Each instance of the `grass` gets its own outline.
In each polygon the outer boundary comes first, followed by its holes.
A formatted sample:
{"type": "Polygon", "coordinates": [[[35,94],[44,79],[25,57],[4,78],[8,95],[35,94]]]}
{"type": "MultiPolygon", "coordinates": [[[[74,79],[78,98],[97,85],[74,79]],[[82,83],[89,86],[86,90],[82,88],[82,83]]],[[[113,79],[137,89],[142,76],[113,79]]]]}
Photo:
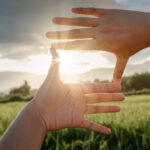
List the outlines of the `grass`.
{"type": "MultiPolygon", "coordinates": [[[[120,103],[122,109],[120,113],[113,114],[109,114],[91,115],[86,117],[95,122],[106,126],[112,129],[112,135],[104,135],[91,131],[84,129],[66,129],[58,131],[48,132],[43,143],[42,150],[149,150],[150,148],[150,95],[141,95],[139,96],[128,96],[124,102],[120,103]]],[[[26,102],[14,102],[5,104],[0,103],[0,135],[1,137],[9,125],[16,116],[21,110],[25,106],[26,102]]]]}

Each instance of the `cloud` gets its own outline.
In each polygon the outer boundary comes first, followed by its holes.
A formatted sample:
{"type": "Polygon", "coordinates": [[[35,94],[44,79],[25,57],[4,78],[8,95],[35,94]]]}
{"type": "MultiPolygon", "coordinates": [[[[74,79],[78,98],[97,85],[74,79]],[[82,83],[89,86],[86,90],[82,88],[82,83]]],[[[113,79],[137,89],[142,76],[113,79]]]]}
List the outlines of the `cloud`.
{"type": "Polygon", "coordinates": [[[7,49],[9,50],[7,51],[6,52],[4,48],[3,50],[0,54],[1,54],[0,57],[0,59],[15,59],[13,60],[17,59],[19,60],[20,59],[26,59],[31,55],[46,54],[48,54],[48,47],[47,49],[43,47],[33,47],[35,46],[31,47],[30,46],[22,47],[17,46],[15,47],[14,47],[10,49],[9,46],[7,49]]]}
{"type": "MultiPolygon", "coordinates": [[[[128,64],[132,64],[131,65],[133,64],[138,66],[140,64],[144,63],[149,60],[150,60],[150,48],[145,48],[147,49],[144,49],[141,51],[137,53],[131,57],[130,58],[128,62],[128,64]]],[[[115,64],[116,60],[115,56],[113,54],[106,52],[102,52],[101,55],[107,60],[108,64],[115,64]]]]}
{"type": "MultiPolygon", "coordinates": [[[[27,59],[31,55],[37,55],[43,53],[47,53],[50,45],[51,41],[45,38],[45,33],[49,30],[59,30],[69,28],[69,27],[60,26],[52,25],[51,21],[52,17],[57,16],[65,16],[69,17],[74,16],[78,16],[71,13],[71,7],[86,7],[117,8],[130,9],[148,11],[150,10],[150,0],[0,0],[0,17],[1,21],[0,28],[0,59],[15,59],[13,60],[22,59],[27,59]]],[[[137,64],[148,60],[150,55],[150,50],[144,50],[134,56],[130,59],[129,64],[137,64]]],[[[106,53],[102,53],[103,57],[106,59],[109,64],[115,64],[115,57],[111,54],[106,53]]]]}
{"type": "MultiPolygon", "coordinates": [[[[55,14],[57,11],[57,14],[61,15],[61,5],[63,8],[65,4],[61,3],[63,2],[58,0],[53,1],[43,0],[45,1],[35,0],[10,0],[12,1],[6,0],[1,0],[0,3],[0,9],[1,11],[0,16],[1,20],[0,29],[0,50],[1,58],[12,58],[10,59],[24,58],[30,55],[38,53],[40,54],[39,47],[44,46],[49,46],[50,42],[45,38],[45,33],[50,27],[50,20],[55,14]],[[35,52],[35,48],[36,50],[37,48],[36,53],[35,52]],[[26,52],[23,50],[26,49],[26,52]]],[[[69,0],[65,0],[65,1],[69,3],[69,0]]]]}
{"type": "Polygon", "coordinates": [[[145,48],[147,49],[144,49],[141,51],[132,56],[130,60],[129,61],[130,64],[134,64],[138,66],[138,64],[146,63],[146,62],[150,60],[150,48],[145,48]]]}
{"type": "Polygon", "coordinates": [[[50,46],[50,41],[46,40],[45,36],[45,32],[49,30],[56,30],[65,29],[65,27],[64,26],[60,26],[52,25],[51,21],[52,17],[57,16],[73,16],[75,15],[71,13],[71,8],[74,7],[84,6],[85,7],[96,7],[98,3],[99,7],[111,7],[113,7],[111,8],[117,7],[115,2],[112,0],[100,0],[102,1],[96,0],[0,0],[0,16],[1,20],[0,29],[0,52],[1,58],[19,59],[28,57],[29,55],[41,53],[41,51],[38,51],[41,46],[47,47],[50,46]],[[37,52],[35,53],[33,48],[31,47],[35,47],[36,50],[37,48],[37,52]],[[26,52],[23,50],[26,49],[26,52]]]}
{"type": "Polygon", "coordinates": [[[117,4],[118,3],[120,6],[121,7],[125,9],[133,10],[146,11],[150,11],[150,1],[148,0],[115,0],[117,4]]]}

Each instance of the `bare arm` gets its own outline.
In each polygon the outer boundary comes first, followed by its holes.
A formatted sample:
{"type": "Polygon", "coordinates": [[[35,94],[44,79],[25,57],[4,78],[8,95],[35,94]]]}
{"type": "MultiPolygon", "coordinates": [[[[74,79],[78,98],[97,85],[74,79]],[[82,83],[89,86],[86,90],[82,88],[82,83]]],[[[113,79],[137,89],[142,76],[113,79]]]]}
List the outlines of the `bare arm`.
{"type": "Polygon", "coordinates": [[[4,135],[3,136],[0,142],[0,149],[3,150],[40,150],[42,143],[46,133],[46,130],[44,125],[42,121],[39,117],[39,113],[38,115],[34,105],[33,102],[32,102],[26,106],[16,119],[8,129],[4,135]]]}

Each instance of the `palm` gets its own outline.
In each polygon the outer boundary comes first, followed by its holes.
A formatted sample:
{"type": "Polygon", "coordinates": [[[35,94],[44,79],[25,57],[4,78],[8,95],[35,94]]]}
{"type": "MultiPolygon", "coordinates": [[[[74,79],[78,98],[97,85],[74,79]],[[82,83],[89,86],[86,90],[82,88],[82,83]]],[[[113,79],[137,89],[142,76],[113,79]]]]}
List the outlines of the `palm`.
{"type": "Polygon", "coordinates": [[[107,134],[110,134],[110,130],[108,128],[101,126],[89,121],[84,118],[84,115],[88,114],[101,113],[113,112],[117,112],[121,109],[117,106],[106,106],[94,105],[90,105],[88,104],[94,103],[110,101],[120,101],[124,99],[124,95],[115,93],[107,94],[102,92],[114,92],[120,90],[120,86],[119,85],[111,84],[98,84],[100,83],[94,84],[65,84],[61,82],[59,75],[59,62],[56,61],[52,63],[52,64],[46,79],[37,93],[35,100],[40,114],[45,123],[47,130],[55,130],[70,127],[77,127],[90,129],[99,132],[107,134]]]}
{"type": "Polygon", "coordinates": [[[82,90],[76,85],[70,86],[72,85],[67,85],[60,83],[60,86],[58,83],[57,86],[54,86],[54,90],[53,95],[57,95],[56,98],[57,99],[54,99],[55,106],[55,110],[53,115],[57,114],[57,115],[54,122],[55,122],[54,126],[50,126],[52,125],[51,121],[52,122],[51,118],[48,119],[50,119],[48,122],[48,128],[55,129],[53,130],[60,129],[68,127],[79,127],[83,121],[84,119],[85,105],[85,101],[82,90]],[[57,92],[56,90],[57,88],[57,92]]]}

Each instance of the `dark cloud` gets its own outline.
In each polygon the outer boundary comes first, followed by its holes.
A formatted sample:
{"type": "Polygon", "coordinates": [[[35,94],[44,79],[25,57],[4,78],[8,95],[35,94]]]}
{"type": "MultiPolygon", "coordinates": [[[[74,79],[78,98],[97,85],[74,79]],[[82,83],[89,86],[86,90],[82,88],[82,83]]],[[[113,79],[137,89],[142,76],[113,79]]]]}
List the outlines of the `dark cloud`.
{"type": "MultiPolygon", "coordinates": [[[[44,46],[48,46],[49,42],[48,43],[45,37],[45,32],[49,30],[54,30],[64,28],[64,26],[58,26],[52,25],[51,21],[52,17],[57,16],[74,16],[71,12],[71,8],[74,7],[84,6],[85,7],[110,7],[112,8],[117,7],[116,3],[112,0],[0,0],[0,21],[1,19],[0,28],[0,54],[1,54],[3,58],[10,58],[15,59],[20,58],[24,58],[31,54],[35,54],[31,47],[35,47],[44,46]],[[25,54],[21,48],[21,47],[25,48],[31,53],[25,52],[25,54]]],[[[41,51],[37,51],[37,53],[40,52],[41,51]]]]}
{"type": "Polygon", "coordinates": [[[48,49],[46,49],[39,47],[29,47],[21,48],[17,47],[17,48],[6,51],[3,51],[3,53],[1,53],[0,59],[25,59],[29,57],[27,56],[33,55],[44,54],[48,54],[48,49]]]}
{"type": "Polygon", "coordinates": [[[134,10],[136,10],[148,12],[150,11],[150,1],[148,0],[115,0],[118,4],[119,6],[125,9],[134,10]]]}
{"type": "Polygon", "coordinates": [[[100,7],[113,6],[113,8],[115,3],[111,0],[107,0],[107,1],[103,0],[99,1],[100,0],[81,0],[83,1],[77,0],[0,0],[0,16],[1,20],[0,31],[0,41],[3,42],[7,41],[10,42],[15,42],[15,38],[18,41],[17,39],[23,39],[27,40],[28,36],[32,37],[32,34],[39,34],[45,32],[50,26],[50,19],[55,16],[70,16],[72,15],[70,11],[71,7],[83,6],[92,7],[97,6],[96,4],[98,3],[100,7]]]}
{"type": "MultiPolygon", "coordinates": [[[[71,7],[93,7],[112,8],[116,8],[121,7],[127,9],[127,8],[138,9],[143,9],[145,7],[150,9],[150,2],[147,0],[139,1],[141,0],[0,0],[0,21],[1,19],[0,28],[0,52],[1,58],[17,59],[21,58],[22,59],[34,54],[40,54],[41,52],[47,52],[47,49],[44,50],[39,50],[41,46],[47,47],[51,44],[45,37],[45,32],[49,30],[59,30],[65,26],[58,26],[52,25],[51,21],[52,17],[57,16],[76,16],[71,13],[71,7]]],[[[149,56],[150,51],[146,51],[141,53],[134,56],[133,58],[136,58],[136,60],[142,60],[149,56]]],[[[116,62],[115,61],[115,57],[107,53],[102,54],[106,59],[112,63],[116,62]]],[[[131,59],[131,63],[132,61],[134,59],[131,59]]]]}

